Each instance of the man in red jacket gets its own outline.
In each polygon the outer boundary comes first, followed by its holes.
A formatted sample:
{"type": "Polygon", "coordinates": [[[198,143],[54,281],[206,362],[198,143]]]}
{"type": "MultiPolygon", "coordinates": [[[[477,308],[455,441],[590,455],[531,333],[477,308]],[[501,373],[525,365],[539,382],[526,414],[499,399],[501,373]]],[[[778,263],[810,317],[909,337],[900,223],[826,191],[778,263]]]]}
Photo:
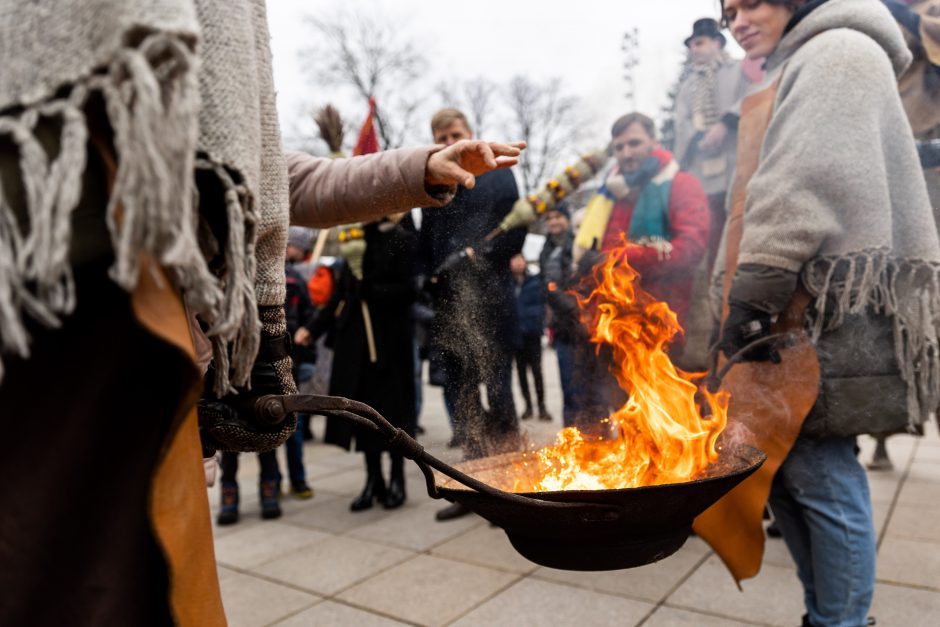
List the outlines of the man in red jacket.
{"type": "MultiPolygon", "coordinates": [[[[584,219],[576,237],[573,254],[579,273],[584,274],[601,260],[604,254],[626,243],[627,263],[639,273],[641,287],[658,299],[667,303],[684,327],[690,306],[695,269],[704,257],[709,233],[709,215],[707,198],[699,181],[692,175],[681,172],[672,155],[657,144],[654,121],[641,113],[630,113],[618,119],[612,127],[612,146],[617,163],[587,206],[584,219]]],[[[627,399],[609,370],[609,353],[584,342],[575,346],[574,388],[578,412],[573,421],[584,430],[605,432],[604,423],[597,423],[627,399]]],[[[674,352],[681,349],[682,337],[674,339],[674,352]]]]}
{"type": "Polygon", "coordinates": [[[695,270],[705,254],[709,232],[709,218],[707,198],[699,181],[692,175],[681,171],[670,153],[657,143],[654,120],[640,113],[630,113],[619,118],[612,127],[612,144],[617,163],[588,205],[585,217],[576,239],[575,257],[579,260],[585,251],[594,249],[604,253],[628,241],[627,258],[629,265],[640,273],[642,288],[669,305],[684,327],[691,300],[695,270]]]}

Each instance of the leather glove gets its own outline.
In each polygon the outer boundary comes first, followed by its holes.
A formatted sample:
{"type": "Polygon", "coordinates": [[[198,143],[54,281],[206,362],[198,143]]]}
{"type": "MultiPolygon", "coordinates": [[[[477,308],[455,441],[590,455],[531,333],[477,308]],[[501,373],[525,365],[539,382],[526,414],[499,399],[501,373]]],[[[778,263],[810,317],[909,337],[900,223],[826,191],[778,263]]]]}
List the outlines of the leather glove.
{"type": "MultiPolygon", "coordinates": [[[[729,314],[722,327],[722,332],[719,349],[729,358],[754,341],[771,335],[771,314],[735,303],[731,303],[729,314]]],[[[742,355],[742,361],[769,361],[775,364],[779,364],[781,359],[779,354],[772,345],[766,344],[755,348],[742,355]]]]}
{"type": "Polygon", "coordinates": [[[198,416],[204,457],[210,457],[216,450],[238,452],[267,452],[275,449],[286,441],[293,433],[296,427],[296,414],[290,413],[282,422],[275,424],[266,423],[255,414],[253,403],[257,397],[269,394],[284,395],[297,394],[292,372],[291,345],[287,331],[283,307],[258,307],[262,327],[259,351],[250,375],[250,388],[237,389],[238,393],[216,398],[212,391],[214,383],[215,370],[211,364],[206,376],[203,398],[198,402],[198,416]]]}

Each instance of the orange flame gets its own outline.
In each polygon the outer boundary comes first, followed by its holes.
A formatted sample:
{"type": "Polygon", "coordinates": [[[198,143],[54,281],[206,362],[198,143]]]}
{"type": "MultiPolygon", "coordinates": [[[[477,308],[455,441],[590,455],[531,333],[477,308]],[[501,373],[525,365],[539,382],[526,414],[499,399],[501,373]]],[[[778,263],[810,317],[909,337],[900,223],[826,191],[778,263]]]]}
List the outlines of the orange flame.
{"type": "Polygon", "coordinates": [[[558,434],[554,445],[535,452],[536,470],[530,466],[524,474],[537,477],[535,481],[517,480],[515,491],[540,491],[618,489],[689,481],[700,477],[709,465],[719,459],[715,441],[726,426],[729,396],[723,391],[713,395],[703,389],[702,394],[711,411],[711,417],[702,417],[696,396],[699,388],[694,381],[702,376],[676,369],[665,351],[666,344],[682,331],[675,315],[664,302],[658,302],[635,283],[639,274],[627,264],[626,253],[630,244],[612,250],[593,272],[599,284],[586,299],[578,298],[593,344],[610,346],[613,354],[611,370],[623,390],[629,394],[626,404],[603,421],[618,437],[606,439],[588,436],[575,427],[566,428],[558,434]]]}

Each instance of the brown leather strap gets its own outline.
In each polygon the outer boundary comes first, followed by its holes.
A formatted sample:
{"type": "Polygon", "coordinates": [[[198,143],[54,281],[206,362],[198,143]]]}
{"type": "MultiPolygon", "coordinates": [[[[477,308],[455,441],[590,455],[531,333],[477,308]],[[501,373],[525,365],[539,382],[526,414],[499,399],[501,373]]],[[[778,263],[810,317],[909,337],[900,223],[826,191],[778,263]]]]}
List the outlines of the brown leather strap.
{"type": "Polygon", "coordinates": [[[742,104],[738,135],[736,170],[732,186],[731,209],[726,228],[725,241],[725,270],[723,284],[722,322],[728,317],[730,290],[737,267],[743,230],[743,223],[747,186],[756,171],[766,130],[769,124],[779,83],[779,79],[772,86],[746,98],[742,104]]]}

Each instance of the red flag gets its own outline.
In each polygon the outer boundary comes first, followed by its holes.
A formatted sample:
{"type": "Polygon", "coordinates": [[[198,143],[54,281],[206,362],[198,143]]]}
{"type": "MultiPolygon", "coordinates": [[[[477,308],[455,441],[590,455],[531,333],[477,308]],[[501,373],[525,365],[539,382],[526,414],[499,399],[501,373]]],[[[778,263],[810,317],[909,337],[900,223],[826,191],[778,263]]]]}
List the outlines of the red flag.
{"type": "Polygon", "coordinates": [[[374,97],[370,97],[369,102],[369,111],[367,117],[362,126],[360,131],[352,154],[355,156],[378,152],[380,150],[378,136],[375,127],[375,113],[376,105],[374,97]]]}

